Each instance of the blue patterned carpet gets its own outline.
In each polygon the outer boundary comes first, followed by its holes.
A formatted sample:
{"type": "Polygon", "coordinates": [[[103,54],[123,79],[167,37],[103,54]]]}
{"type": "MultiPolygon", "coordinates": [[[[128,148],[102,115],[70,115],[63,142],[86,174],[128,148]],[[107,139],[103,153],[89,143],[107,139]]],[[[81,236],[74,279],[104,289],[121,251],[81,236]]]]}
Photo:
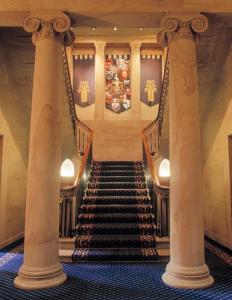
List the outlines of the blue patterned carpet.
{"type": "Polygon", "coordinates": [[[23,259],[23,252],[22,245],[14,245],[13,251],[10,247],[0,251],[0,300],[29,299],[45,299],[50,300],[54,299],[59,300],[69,299],[88,300],[127,300],[182,299],[232,299],[232,267],[210,251],[206,250],[206,259],[215,280],[215,285],[209,289],[201,290],[182,290],[170,288],[162,283],[161,276],[165,269],[165,264],[161,263],[129,263],[105,264],[95,263],[73,264],[64,264],[64,269],[68,276],[68,281],[63,285],[59,287],[47,290],[33,291],[22,291],[14,288],[13,281],[17,274],[18,269],[22,263],[23,259]]]}

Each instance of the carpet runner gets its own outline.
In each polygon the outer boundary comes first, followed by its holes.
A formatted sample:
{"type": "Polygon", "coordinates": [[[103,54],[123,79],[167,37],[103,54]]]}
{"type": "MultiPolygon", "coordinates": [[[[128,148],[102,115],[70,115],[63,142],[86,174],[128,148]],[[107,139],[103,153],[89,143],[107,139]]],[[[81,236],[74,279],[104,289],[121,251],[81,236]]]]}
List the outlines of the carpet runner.
{"type": "Polygon", "coordinates": [[[155,233],[156,229],[152,206],[145,178],[143,164],[142,162],[93,162],[90,179],[82,201],[76,227],[76,235],[75,250],[72,257],[73,261],[153,261],[158,259],[158,255],[155,246],[156,246],[155,233]]]}

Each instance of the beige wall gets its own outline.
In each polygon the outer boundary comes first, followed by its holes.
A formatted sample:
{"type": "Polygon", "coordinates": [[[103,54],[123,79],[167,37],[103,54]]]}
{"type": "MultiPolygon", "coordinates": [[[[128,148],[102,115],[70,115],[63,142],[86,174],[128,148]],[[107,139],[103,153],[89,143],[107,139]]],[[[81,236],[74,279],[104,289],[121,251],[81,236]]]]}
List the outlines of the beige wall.
{"type": "Polygon", "coordinates": [[[230,187],[228,141],[228,135],[232,135],[232,47],[231,47],[221,76],[217,94],[209,107],[209,111],[206,123],[202,127],[203,165],[203,195],[204,205],[205,227],[206,235],[226,246],[232,249],[232,210],[231,203],[232,203],[230,187]]]}
{"type": "MultiPolygon", "coordinates": [[[[15,50],[13,45],[1,42],[0,45],[0,133],[3,137],[3,148],[1,176],[0,213],[0,247],[22,237],[24,228],[24,217],[26,189],[27,175],[28,146],[29,138],[30,108],[32,84],[31,79],[31,74],[33,69],[30,65],[20,72],[21,65],[19,60],[22,53],[19,49],[15,50]]],[[[24,49],[24,55],[28,56],[28,50],[24,49]]]]}
{"type": "MultiPolygon", "coordinates": [[[[0,32],[0,138],[0,218],[0,248],[23,236],[24,228],[25,209],[27,178],[27,174],[30,121],[33,75],[34,47],[26,47],[21,40],[18,40],[17,36],[23,36],[25,31],[12,29],[8,30],[1,29],[0,32]]],[[[80,163],[76,156],[75,147],[75,141],[72,128],[65,90],[63,88],[62,113],[61,117],[62,127],[62,140],[61,163],[64,159],[69,158],[73,160],[77,170],[80,163]]]]}
{"type": "Polygon", "coordinates": [[[164,108],[163,123],[161,133],[159,148],[159,154],[165,158],[169,159],[169,96],[168,94],[167,97],[166,102],[164,108]]]}

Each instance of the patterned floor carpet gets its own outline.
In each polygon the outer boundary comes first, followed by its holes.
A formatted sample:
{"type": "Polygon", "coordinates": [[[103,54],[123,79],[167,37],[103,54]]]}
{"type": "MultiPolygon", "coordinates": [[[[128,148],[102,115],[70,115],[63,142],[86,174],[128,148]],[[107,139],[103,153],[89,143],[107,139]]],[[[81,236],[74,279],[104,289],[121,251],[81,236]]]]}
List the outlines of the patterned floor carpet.
{"type": "Polygon", "coordinates": [[[183,290],[171,288],[162,283],[161,276],[165,269],[165,264],[161,263],[104,263],[106,264],[94,263],[64,264],[64,269],[68,276],[68,281],[63,285],[59,287],[47,290],[33,291],[23,291],[15,289],[13,285],[13,281],[23,260],[23,248],[22,244],[15,244],[11,247],[0,250],[0,300],[26,300],[31,299],[62,300],[67,299],[74,300],[135,300],[190,299],[208,299],[227,300],[232,299],[232,256],[227,254],[207,241],[206,259],[215,280],[215,285],[209,289],[201,290],[183,290]]]}

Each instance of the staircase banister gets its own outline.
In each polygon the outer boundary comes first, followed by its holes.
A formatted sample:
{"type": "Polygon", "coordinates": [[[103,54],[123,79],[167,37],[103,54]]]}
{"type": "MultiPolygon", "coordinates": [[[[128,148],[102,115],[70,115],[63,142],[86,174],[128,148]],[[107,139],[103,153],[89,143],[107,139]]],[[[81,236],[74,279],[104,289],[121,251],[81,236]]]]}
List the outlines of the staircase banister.
{"type": "Polygon", "coordinates": [[[90,150],[92,142],[93,137],[93,133],[91,131],[89,138],[88,143],[85,150],[83,157],[82,157],[80,169],[77,175],[75,181],[74,179],[74,184],[66,187],[60,187],[61,195],[69,192],[76,191],[78,188],[86,166],[86,164],[90,150]]]}
{"type": "Polygon", "coordinates": [[[152,180],[153,184],[155,184],[158,188],[166,190],[169,190],[169,183],[165,185],[163,184],[161,184],[158,174],[158,167],[157,169],[154,162],[153,164],[153,160],[149,150],[148,140],[145,134],[143,133],[142,132],[142,137],[145,151],[146,157],[148,164],[152,180]]]}
{"type": "Polygon", "coordinates": [[[153,182],[155,180],[155,176],[153,164],[152,158],[149,151],[149,147],[146,135],[144,133],[143,131],[142,136],[143,141],[146,157],[150,171],[152,179],[153,182]]]}
{"type": "Polygon", "coordinates": [[[64,46],[63,52],[64,63],[65,81],[65,82],[67,89],[68,104],[69,104],[71,120],[73,124],[74,132],[75,130],[74,134],[76,137],[76,127],[78,126],[79,126],[85,129],[90,133],[93,131],[78,118],[76,113],[75,104],[71,82],[71,78],[68,64],[67,53],[67,52],[64,46]]]}
{"type": "Polygon", "coordinates": [[[85,169],[87,162],[87,161],[90,151],[93,139],[93,132],[91,131],[89,136],[87,145],[82,159],[79,173],[74,183],[74,185],[77,189],[79,185],[85,169]]]}
{"type": "Polygon", "coordinates": [[[159,104],[158,113],[156,119],[149,124],[143,131],[144,132],[146,132],[150,130],[154,125],[158,124],[159,128],[159,132],[161,133],[163,117],[165,101],[166,100],[168,83],[169,75],[169,54],[167,49],[167,54],[165,64],[163,79],[161,91],[161,94],[159,104]]]}

